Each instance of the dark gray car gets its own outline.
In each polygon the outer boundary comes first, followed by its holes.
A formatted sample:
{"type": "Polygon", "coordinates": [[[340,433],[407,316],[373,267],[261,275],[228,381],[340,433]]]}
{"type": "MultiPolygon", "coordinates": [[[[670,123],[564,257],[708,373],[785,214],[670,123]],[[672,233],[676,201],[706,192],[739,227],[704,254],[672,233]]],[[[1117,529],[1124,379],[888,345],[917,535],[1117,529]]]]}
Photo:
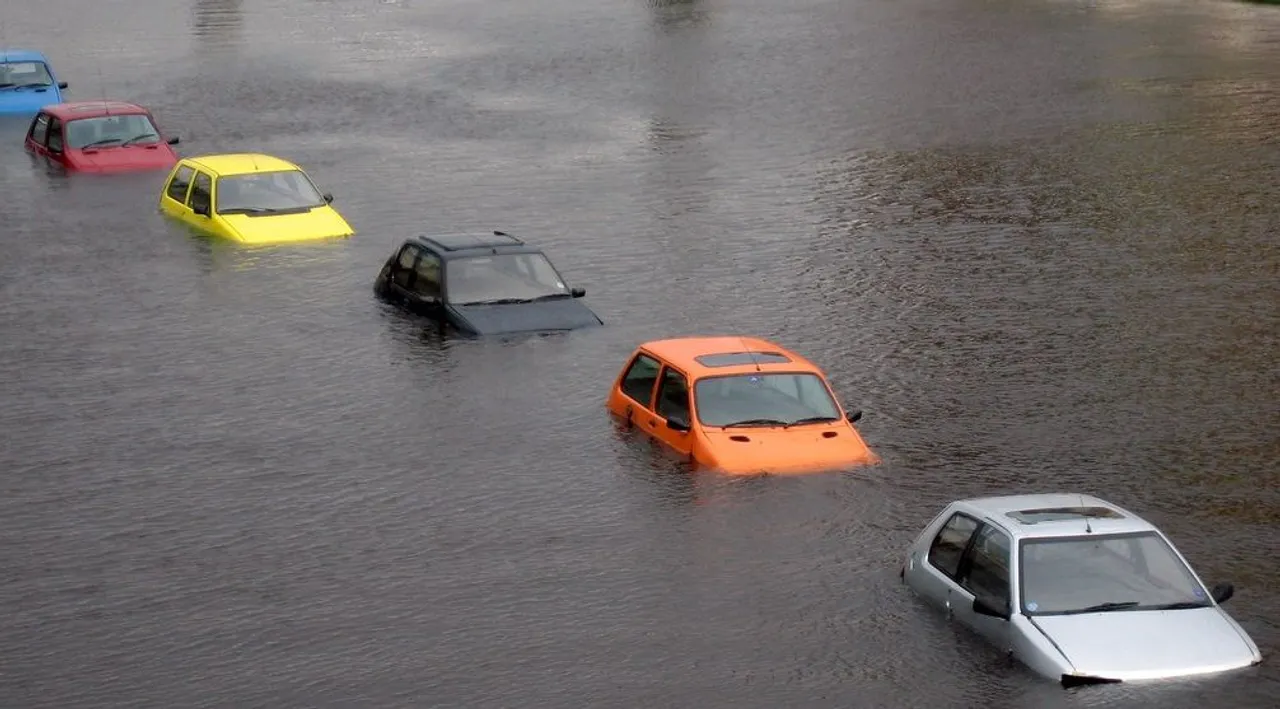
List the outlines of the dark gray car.
{"type": "Polygon", "coordinates": [[[503,231],[477,234],[469,233],[413,237],[405,241],[384,264],[373,286],[378,297],[465,334],[476,335],[527,332],[563,331],[602,325],[601,319],[580,300],[586,294],[583,288],[570,288],[546,255],[539,249],[503,231]]]}

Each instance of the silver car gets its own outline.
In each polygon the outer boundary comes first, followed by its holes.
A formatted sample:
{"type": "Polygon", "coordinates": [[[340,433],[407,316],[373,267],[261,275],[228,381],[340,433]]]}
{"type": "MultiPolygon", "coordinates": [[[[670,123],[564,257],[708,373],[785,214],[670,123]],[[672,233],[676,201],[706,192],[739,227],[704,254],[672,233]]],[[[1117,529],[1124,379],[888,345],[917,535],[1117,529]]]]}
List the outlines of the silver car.
{"type": "Polygon", "coordinates": [[[1226,671],[1260,663],[1262,655],[1247,633],[1219,606],[1234,594],[1232,584],[1217,585],[1209,592],[1179,552],[1157,528],[1131,512],[1097,498],[1078,494],[1042,494],[969,499],[952,502],[928,525],[909,550],[901,576],[917,595],[1041,674],[1067,685],[1169,678],[1226,671]]]}

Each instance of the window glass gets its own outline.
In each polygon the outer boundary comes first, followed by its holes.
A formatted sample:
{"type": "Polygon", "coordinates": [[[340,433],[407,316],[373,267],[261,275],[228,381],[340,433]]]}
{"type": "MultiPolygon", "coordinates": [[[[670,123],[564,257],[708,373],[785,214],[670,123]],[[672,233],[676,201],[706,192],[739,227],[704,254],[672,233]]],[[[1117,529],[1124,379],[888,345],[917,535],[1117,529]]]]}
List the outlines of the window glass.
{"type": "Polygon", "coordinates": [[[821,378],[811,373],[752,373],[698,379],[695,388],[697,416],[704,425],[717,426],[750,425],[750,422],[770,421],[789,423],[804,420],[838,420],[839,410],[821,378]]]}
{"type": "Polygon", "coordinates": [[[62,123],[55,117],[51,117],[48,130],[47,146],[50,151],[59,152],[63,151],[62,123]]]}
{"type": "Polygon", "coordinates": [[[189,206],[194,210],[198,208],[206,209],[210,206],[212,181],[208,174],[201,172],[197,172],[193,181],[191,190],[188,199],[189,206]]]}
{"type": "Polygon", "coordinates": [[[299,170],[284,171],[260,172],[222,177],[218,181],[217,212],[221,214],[289,210],[302,210],[325,205],[323,196],[307,176],[299,170]]]}
{"type": "Polygon", "coordinates": [[[1032,614],[1046,614],[1081,612],[1101,604],[1130,604],[1133,609],[1153,609],[1172,604],[1209,605],[1204,589],[1170,546],[1155,531],[1135,534],[1029,539],[1021,542],[1020,560],[1021,598],[1024,610],[1032,614]]]}
{"type": "Polygon", "coordinates": [[[436,255],[429,252],[422,252],[417,261],[416,270],[416,277],[413,284],[413,291],[426,298],[440,298],[441,261],[436,255]]]}
{"type": "Polygon", "coordinates": [[[644,354],[639,354],[633,361],[624,375],[621,386],[623,393],[647,408],[651,405],[652,392],[658,376],[659,364],[655,359],[644,354]]]}
{"type": "Polygon", "coordinates": [[[656,412],[659,416],[681,420],[689,422],[689,393],[686,378],[677,371],[668,367],[663,370],[661,382],[659,386],[656,407],[656,412]]]}
{"type": "Polygon", "coordinates": [[[159,134],[149,116],[142,114],[125,114],[76,119],[66,123],[66,142],[68,147],[75,149],[90,147],[111,147],[126,144],[139,144],[156,143],[159,139],[159,134]]]}
{"type": "Polygon", "coordinates": [[[0,88],[15,86],[47,86],[52,84],[52,78],[45,63],[35,61],[20,61],[18,62],[0,62],[0,88]]]}
{"type": "Polygon", "coordinates": [[[405,289],[409,289],[414,279],[415,273],[415,262],[420,251],[419,249],[411,245],[405,245],[401,250],[397,259],[397,265],[393,277],[393,282],[405,289]]]}
{"type": "Polygon", "coordinates": [[[194,170],[188,166],[184,166],[179,168],[166,189],[166,195],[170,198],[181,203],[186,203],[187,192],[194,170]]]}
{"type": "Polygon", "coordinates": [[[986,525],[974,541],[971,562],[962,585],[976,596],[983,596],[1007,604],[1010,597],[1010,582],[1009,564],[1011,553],[1010,539],[1004,533],[994,527],[986,525]]]}
{"type": "Polygon", "coordinates": [[[450,302],[458,304],[480,303],[504,300],[523,300],[554,297],[570,297],[570,292],[546,256],[540,253],[517,253],[513,254],[488,254],[481,256],[450,259],[446,266],[446,283],[450,302]]]}
{"type": "Polygon", "coordinates": [[[978,524],[976,520],[961,513],[955,513],[942,528],[932,542],[928,555],[928,563],[943,573],[954,578],[958,572],[962,555],[978,524]]]}
{"type": "Polygon", "coordinates": [[[43,113],[39,113],[33,122],[30,132],[30,136],[35,143],[42,146],[45,144],[48,131],[49,116],[43,113]]]}

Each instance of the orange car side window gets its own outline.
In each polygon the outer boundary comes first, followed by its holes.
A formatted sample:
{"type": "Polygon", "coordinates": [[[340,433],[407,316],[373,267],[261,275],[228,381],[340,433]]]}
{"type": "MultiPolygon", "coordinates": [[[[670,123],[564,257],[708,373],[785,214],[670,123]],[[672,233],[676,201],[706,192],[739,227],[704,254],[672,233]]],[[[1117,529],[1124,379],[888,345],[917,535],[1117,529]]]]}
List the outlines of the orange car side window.
{"type": "Polygon", "coordinates": [[[624,394],[647,408],[651,407],[653,390],[656,383],[660,366],[656,360],[646,354],[639,354],[633,360],[624,374],[621,384],[621,389],[624,394]]]}
{"type": "Polygon", "coordinates": [[[688,422],[690,410],[688,385],[684,375],[668,367],[664,368],[656,404],[656,413],[660,416],[677,419],[688,422]]]}

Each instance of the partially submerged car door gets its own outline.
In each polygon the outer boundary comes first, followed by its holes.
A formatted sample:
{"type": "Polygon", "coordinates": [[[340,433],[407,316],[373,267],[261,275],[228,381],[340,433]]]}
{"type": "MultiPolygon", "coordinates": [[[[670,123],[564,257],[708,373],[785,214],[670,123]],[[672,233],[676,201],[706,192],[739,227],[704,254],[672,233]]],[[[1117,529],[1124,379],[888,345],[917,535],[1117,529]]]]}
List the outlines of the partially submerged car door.
{"type": "Polygon", "coordinates": [[[961,511],[955,511],[946,521],[931,541],[922,569],[919,591],[931,602],[942,607],[947,614],[987,638],[1002,650],[1009,649],[1008,614],[1011,608],[1010,559],[1011,540],[1004,532],[961,511]],[[980,597],[991,608],[1004,614],[1004,618],[974,612],[974,597],[980,597]]]}
{"type": "Polygon", "coordinates": [[[659,375],[654,407],[656,415],[651,422],[650,433],[655,437],[682,455],[688,456],[692,450],[690,396],[688,379],[685,374],[666,364],[659,375]]]}
{"type": "Polygon", "coordinates": [[[60,165],[65,165],[66,159],[64,149],[63,123],[55,116],[50,116],[46,141],[46,150],[44,154],[52,161],[60,165]]]}
{"type": "Polygon", "coordinates": [[[621,399],[617,412],[620,417],[652,436],[656,424],[657,415],[653,407],[654,393],[662,363],[649,353],[641,351],[634,355],[619,381],[617,396],[621,399]]]}
{"type": "Polygon", "coordinates": [[[49,130],[50,114],[40,110],[33,119],[29,129],[25,143],[27,148],[37,155],[45,157],[48,153],[46,143],[49,130]]]}
{"type": "Polygon", "coordinates": [[[218,232],[217,227],[212,215],[212,177],[207,173],[196,169],[187,198],[184,217],[187,222],[204,231],[211,232],[218,232]]]}
{"type": "Polygon", "coordinates": [[[172,174],[165,186],[161,201],[162,211],[179,217],[186,221],[186,214],[189,210],[186,204],[190,186],[194,173],[194,168],[188,165],[179,164],[172,174]]]}

